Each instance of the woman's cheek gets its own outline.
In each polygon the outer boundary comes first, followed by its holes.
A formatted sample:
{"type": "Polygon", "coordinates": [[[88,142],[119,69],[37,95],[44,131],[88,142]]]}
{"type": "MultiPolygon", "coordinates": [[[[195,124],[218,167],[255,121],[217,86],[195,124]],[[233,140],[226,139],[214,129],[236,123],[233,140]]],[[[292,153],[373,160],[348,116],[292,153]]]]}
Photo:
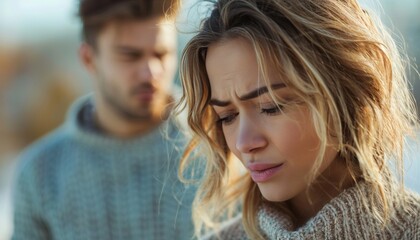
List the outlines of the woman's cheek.
{"type": "MultiPolygon", "coordinates": [[[[276,127],[273,128],[275,129],[270,130],[272,137],[272,141],[277,147],[277,148],[281,150],[281,152],[287,153],[294,152],[298,150],[302,150],[302,146],[300,144],[302,138],[301,129],[297,124],[290,121],[290,122],[281,123],[281,124],[278,123],[276,127]]],[[[272,126],[275,124],[271,125],[272,126]]]]}

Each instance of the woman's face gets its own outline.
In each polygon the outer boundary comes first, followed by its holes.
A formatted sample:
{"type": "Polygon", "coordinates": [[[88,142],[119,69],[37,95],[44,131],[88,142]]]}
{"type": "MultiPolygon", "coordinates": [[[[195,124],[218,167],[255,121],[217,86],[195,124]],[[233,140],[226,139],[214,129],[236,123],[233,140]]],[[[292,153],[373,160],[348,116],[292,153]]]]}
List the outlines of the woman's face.
{"type": "MultiPolygon", "coordinates": [[[[292,199],[305,192],[308,185],[308,179],[319,149],[320,141],[316,134],[309,110],[303,103],[299,103],[296,95],[277,77],[275,72],[269,73],[269,80],[275,95],[285,103],[296,103],[289,106],[276,105],[270,96],[264,81],[259,78],[256,56],[251,44],[245,40],[238,38],[212,44],[208,49],[206,61],[206,65],[212,94],[210,103],[219,117],[225,138],[229,148],[242,162],[249,171],[252,178],[258,185],[263,196],[270,201],[284,201],[292,199]]],[[[337,153],[333,147],[327,147],[325,157],[319,172],[324,171],[336,157],[337,153]]]]}

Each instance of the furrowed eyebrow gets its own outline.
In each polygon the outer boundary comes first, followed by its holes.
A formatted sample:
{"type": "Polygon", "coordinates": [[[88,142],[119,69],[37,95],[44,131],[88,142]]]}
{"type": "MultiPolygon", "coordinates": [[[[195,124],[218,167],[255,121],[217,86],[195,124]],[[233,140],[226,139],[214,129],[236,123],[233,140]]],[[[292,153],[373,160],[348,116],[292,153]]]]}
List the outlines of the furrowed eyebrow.
{"type": "MultiPolygon", "coordinates": [[[[258,97],[259,96],[268,92],[268,88],[266,86],[262,86],[264,87],[259,88],[244,95],[238,98],[242,101],[243,101],[258,97]]],[[[286,87],[286,85],[282,83],[278,84],[275,84],[271,85],[271,88],[274,90],[286,87]]]]}
{"type": "MultiPolygon", "coordinates": [[[[269,91],[267,87],[265,86],[264,86],[243,95],[238,98],[242,101],[253,99],[268,92],[269,91]]],[[[215,99],[211,99],[209,103],[209,105],[224,107],[232,103],[229,101],[223,101],[215,99]]],[[[278,83],[280,84],[275,84],[271,85],[271,88],[274,90],[286,87],[287,86],[283,83],[278,83]]]]}

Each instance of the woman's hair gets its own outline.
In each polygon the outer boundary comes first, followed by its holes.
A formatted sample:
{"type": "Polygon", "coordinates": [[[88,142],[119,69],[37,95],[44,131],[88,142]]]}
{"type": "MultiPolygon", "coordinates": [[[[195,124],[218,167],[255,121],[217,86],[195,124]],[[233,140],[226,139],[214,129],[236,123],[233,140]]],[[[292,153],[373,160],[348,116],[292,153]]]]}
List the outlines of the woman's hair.
{"type": "Polygon", "coordinates": [[[252,239],[262,238],[258,230],[256,219],[257,210],[263,198],[258,188],[247,173],[233,179],[231,166],[231,153],[227,147],[220,124],[216,123],[217,117],[209,103],[211,90],[205,64],[207,49],[212,44],[237,38],[248,40],[255,51],[260,77],[269,85],[268,72],[274,69],[278,79],[282,79],[289,89],[295,93],[309,109],[316,132],[320,140],[320,149],[313,168],[311,182],[315,180],[316,174],[324,156],[325,149],[331,136],[337,139],[338,157],[344,161],[353,180],[366,182],[372,187],[370,196],[364,196],[364,204],[369,207],[376,218],[385,225],[392,212],[392,205],[397,201],[403,202],[397,190],[402,190],[402,154],[405,135],[411,134],[417,122],[413,99],[409,91],[405,70],[406,61],[399,53],[396,45],[382,25],[361,8],[355,0],[218,0],[209,17],[202,22],[199,32],[189,42],[183,52],[181,63],[181,77],[184,93],[177,107],[188,111],[188,123],[193,132],[193,137],[181,162],[180,175],[195,161],[192,155],[199,151],[206,156],[205,172],[198,190],[193,208],[193,216],[197,236],[204,230],[213,229],[229,215],[229,209],[237,210],[239,205],[242,210],[245,230],[252,239]],[[395,185],[390,166],[396,166],[399,181],[395,185]]]}

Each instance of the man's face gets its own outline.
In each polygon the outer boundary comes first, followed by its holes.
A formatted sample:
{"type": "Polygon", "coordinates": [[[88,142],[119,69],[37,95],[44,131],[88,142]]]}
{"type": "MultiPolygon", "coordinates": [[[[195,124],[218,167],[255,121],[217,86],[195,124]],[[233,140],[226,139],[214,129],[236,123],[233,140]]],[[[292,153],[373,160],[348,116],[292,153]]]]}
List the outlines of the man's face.
{"type": "Polygon", "coordinates": [[[160,18],[155,18],[146,20],[134,20],[107,24],[97,37],[97,48],[93,50],[91,71],[95,76],[96,86],[100,104],[110,112],[130,121],[146,121],[158,118],[162,115],[168,100],[177,65],[176,47],[176,33],[174,27],[160,18]]]}

